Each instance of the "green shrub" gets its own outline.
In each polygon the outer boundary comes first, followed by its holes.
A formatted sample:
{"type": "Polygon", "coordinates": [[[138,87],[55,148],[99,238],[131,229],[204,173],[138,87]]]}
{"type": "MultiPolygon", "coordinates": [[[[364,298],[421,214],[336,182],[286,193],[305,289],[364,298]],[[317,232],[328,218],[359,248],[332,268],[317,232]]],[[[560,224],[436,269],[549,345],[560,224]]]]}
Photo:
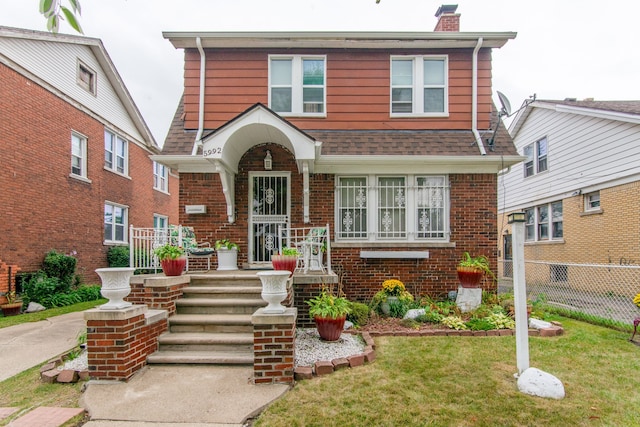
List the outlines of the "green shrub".
{"type": "Polygon", "coordinates": [[[107,259],[109,267],[129,267],[129,259],[130,257],[129,246],[113,246],[108,249],[107,254],[107,259]]]}
{"type": "Polygon", "coordinates": [[[397,302],[393,301],[389,303],[389,316],[396,318],[403,318],[409,309],[409,304],[402,300],[398,300],[397,302]]]}
{"type": "Polygon", "coordinates": [[[466,325],[468,329],[476,331],[483,331],[496,329],[494,325],[490,320],[485,317],[481,318],[475,317],[466,322],[466,325]]]}
{"type": "Polygon", "coordinates": [[[27,281],[23,283],[23,293],[22,295],[23,299],[27,304],[32,301],[46,306],[43,301],[44,301],[53,294],[60,293],[63,286],[57,277],[47,277],[43,271],[40,271],[30,277],[27,281]]]}
{"type": "Polygon", "coordinates": [[[421,323],[440,323],[443,317],[439,312],[428,307],[426,308],[425,309],[425,314],[417,316],[415,320],[421,323]]]}
{"type": "Polygon", "coordinates": [[[75,257],[66,255],[55,250],[52,250],[46,254],[43,263],[43,272],[50,278],[58,278],[63,292],[66,292],[70,290],[74,281],[76,265],[77,261],[75,257]]]}
{"type": "Polygon", "coordinates": [[[370,310],[368,305],[362,303],[356,302],[351,302],[351,313],[347,315],[347,319],[352,322],[356,326],[363,326],[368,323],[370,310]]]}

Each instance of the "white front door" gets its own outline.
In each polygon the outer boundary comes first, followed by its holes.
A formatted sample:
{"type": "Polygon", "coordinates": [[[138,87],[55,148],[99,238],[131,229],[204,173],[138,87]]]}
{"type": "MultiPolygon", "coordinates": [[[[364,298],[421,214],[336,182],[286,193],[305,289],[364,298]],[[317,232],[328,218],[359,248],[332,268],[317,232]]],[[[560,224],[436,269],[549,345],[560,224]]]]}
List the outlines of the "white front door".
{"type": "Polygon", "coordinates": [[[254,264],[269,263],[273,253],[277,253],[279,245],[278,229],[289,227],[290,211],[290,172],[249,172],[249,263],[254,264]]]}

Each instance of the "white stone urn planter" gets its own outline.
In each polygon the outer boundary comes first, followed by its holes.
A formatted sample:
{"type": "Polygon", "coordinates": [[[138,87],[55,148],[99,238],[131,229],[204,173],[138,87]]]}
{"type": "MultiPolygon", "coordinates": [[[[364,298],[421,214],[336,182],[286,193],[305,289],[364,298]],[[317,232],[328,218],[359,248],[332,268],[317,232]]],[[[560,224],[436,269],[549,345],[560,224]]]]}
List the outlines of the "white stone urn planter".
{"type": "Polygon", "coordinates": [[[95,270],[102,280],[101,295],[110,300],[107,303],[99,307],[102,310],[116,310],[129,307],[133,304],[122,300],[131,293],[130,279],[136,268],[128,267],[113,267],[109,268],[100,268],[95,270]]]}
{"type": "Polygon", "coordinates": [[[238,270],[237,263],[237,249],[231,249],[219,248],[217,250],[218,266],[217,271],[233,270],[238,270]]]}
{"type": "Polygon", "coordinates": [[[261,297],[269,304],[263,310],[264,313],[270,313],[274,314],[284,313],[287,308],[280,304],[287,296],[287,282],[291,272],[284,270],[276,270],[274,271],[263,271],[256,273],[262,283],[262,290],[261,297]]]}

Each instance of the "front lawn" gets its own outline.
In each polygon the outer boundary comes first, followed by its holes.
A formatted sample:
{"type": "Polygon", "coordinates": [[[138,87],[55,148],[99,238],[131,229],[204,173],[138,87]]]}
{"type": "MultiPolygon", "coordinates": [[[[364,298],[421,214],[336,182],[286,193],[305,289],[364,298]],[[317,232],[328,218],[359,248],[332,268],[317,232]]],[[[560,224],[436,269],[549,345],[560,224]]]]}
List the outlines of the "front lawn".
{"type": "Polygon", "coordinates": [[[516,371],[515,337],[376,337],[377,359],[372,363],[359,368],[341,370],[329,375],[299,382],[289,393],[266,409],[254,426],[484,426],[607,426],[640,425],[640,347],[628,342],[629,334],[569,319],[561,318],[566,334],[552,338],[530,337],[530,365],[557,376],[564,383],[566,398],[562,400],[543,399],[519,393],[513,375],[516,371]]]}

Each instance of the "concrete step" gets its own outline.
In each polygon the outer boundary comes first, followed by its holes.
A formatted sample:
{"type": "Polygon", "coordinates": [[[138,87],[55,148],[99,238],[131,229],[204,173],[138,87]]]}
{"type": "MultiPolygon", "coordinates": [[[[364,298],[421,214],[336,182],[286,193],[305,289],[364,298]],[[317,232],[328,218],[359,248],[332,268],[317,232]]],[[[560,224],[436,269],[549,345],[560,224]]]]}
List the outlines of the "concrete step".
{"type": "Polygon", "coordinates": [[[182,289],[183,293],[183,298],[213,298],[217,299],[240,298],[246,298],[257,299],[261,298],[262,286],[201,286],[193,287],[189,286],[182,289]]]}
{"type": "Polygon", "coordinates": [[[251,322],[251,314],[176,314],[168,318],[169,326],[169,331],[173,333],[194,332],[229,333],[249,333],[253,334],[253,326],[251,322]]]}
{"type": "Polygon", "coordinates": [[[252,351],[253,345],[253,335],[249,333],[195,333],[164,333],[159,338],[159,351],[207,351],[211,352],[240,351],[252,351]]]}
{"type": "Polygon", "coordinates": [[[238,274],[226,273],[228,274],[194,274],[190,275],[190,287],[209,286],[229,286],[233,287],[238,286],[238,287],[251,286],[261,286],[261,282],[258,276],[253,272],[238,274]]]}
{"type": "Polygon", "coordinates": [[[258,308],[268,305],[263,299],[248,298],[231,298],[221,299],[199,298],[184,298],[176,301],[176,310],[178,314],[245,314],[252,315],[258,308]]]}
{"type": "Polygon", "coordinates": [[[205,364],[228,365],[253,365],[254,361],[253,351],[237,351],[217,352],[195,351],[158,351],[148,356],[147,361],[150,364],[205,364]]]}

